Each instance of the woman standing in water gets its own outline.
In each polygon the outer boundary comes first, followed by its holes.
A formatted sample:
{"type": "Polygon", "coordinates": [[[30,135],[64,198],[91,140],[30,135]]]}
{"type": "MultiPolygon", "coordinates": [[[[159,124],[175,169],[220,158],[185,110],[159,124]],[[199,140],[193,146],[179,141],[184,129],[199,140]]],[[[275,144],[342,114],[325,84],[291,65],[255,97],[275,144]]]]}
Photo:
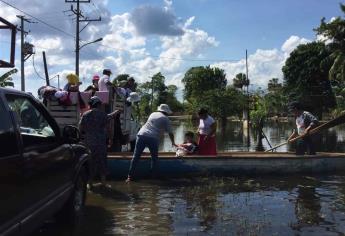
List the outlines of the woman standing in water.
{"type": "Polygon", "coordinates": [[[101,183],[105,186],[106,174],[107,140],[107,130],[108,121],[113,118],[117,116],[122,111],[118,110],[108,114],[101,110],[102,101],[96,95],[90,98],[89,104],[91,109],[84,113],[80,121],[79,128],[81,133],[85,135],[85,142],[91,152],[91,173],[90,184],[92,185],[96,173],[99,173],[101,179],[101,183]]]}
{"type": "Polygon", "coordinates": [[[216,138],[215,136],[216,132],[216,128],[217,128],[215,120],[209,115],[207,110],[205,108],[201,108],[198,113],[199,118],[200,118],[198,130],[199,138],[198,142],[198,146],[199,154],[202,155],[214,155],[214,157],[217,153],[216,148],[216,138]]]}

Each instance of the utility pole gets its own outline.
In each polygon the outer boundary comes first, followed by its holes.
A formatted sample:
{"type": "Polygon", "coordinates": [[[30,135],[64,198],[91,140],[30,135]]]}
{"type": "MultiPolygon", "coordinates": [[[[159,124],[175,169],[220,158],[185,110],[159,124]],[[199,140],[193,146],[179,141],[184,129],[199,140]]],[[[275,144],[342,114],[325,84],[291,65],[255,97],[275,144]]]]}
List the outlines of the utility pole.
{"type": "Polygon", "coordinates": [[[246,50],[246,78],[248,82],[247,83],[247,114],[247,144],[248,150],[249,152],[250,142],[250,111],[250,106],[249,89],[249,85],[248,68],[248,63],[247,48],[246,50]]]}
{"type": "Polygon", "coordinates": [[[46,85],[49,86],[50,84],[48,71],[46,58],[45,51],[42,52],[43,56],[43,60],[45,73],[46,83],[46,85]]]}
{"type": "Polygon", "coordinates": [[[90,19],[87,17],[85,17],[80,9],[80,3],[90,3],[90,0],[65,0],[65,3],[74,3],[76,4],[76,8],[75,10],[72,4],[71,7],[70,11],[74,13],[76,16],[76,28],[75,47],[76,58],[75,61],[75,74],[79,76],[79,62],[80,42],[80,34],[86,27],[90,22],[95,21],[101,21],[101,17],[100,17],[97,19],[90,19]],[[80,22],[87,22],[87,23],[80,31],[80,22]]]}
{"type": "Polygon", "coordinates": [[[152,76],[151,81],[151,114],[153,111],[153,103],[154,95],[153,97],[154,93],[154,81],[152,76]]]}
{"type": "Polygon", "coordinates": [[[60,83],[59,74],[57,75],[58,79],[58,89],[60,89],[60,83]]]}
{"type": "Polygon", "coordinates": [[[28,34],[29,33],[24,30],[24,22],[33,23],[30,19],[25,18],[25,16],[21,15],[17,15],[18,19],[19,17],[21,21],[21,28],[19,29],[21,32],[21,91],[25,91],[25,70],[24,65],[25,67],[25,62],[33,53],[33,45],[27,43],[27,45],[24,41],[24,36],[28,34]]]}

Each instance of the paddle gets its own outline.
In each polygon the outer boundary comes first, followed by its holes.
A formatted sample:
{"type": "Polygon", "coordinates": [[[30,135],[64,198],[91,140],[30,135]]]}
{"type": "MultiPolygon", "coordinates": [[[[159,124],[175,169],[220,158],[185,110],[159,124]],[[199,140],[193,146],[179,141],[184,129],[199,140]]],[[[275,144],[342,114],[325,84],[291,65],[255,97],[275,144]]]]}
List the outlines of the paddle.
{"type": "MultiPolygon", "coordinates": [[[[309,135],[311,135],[316,133],[322,130],[328,129],[343,123],[345,122],[345,114],[343,114],[338,117],[331,120],[309,131],[309,135]]],[[[287,141],[276,146],[272,148],[265,151],[265,152],[269,152],[274,150],[289,143],[292,143],[306,136],[307,135],[300,135],[290,140],[290,142],[287,141]]]]}

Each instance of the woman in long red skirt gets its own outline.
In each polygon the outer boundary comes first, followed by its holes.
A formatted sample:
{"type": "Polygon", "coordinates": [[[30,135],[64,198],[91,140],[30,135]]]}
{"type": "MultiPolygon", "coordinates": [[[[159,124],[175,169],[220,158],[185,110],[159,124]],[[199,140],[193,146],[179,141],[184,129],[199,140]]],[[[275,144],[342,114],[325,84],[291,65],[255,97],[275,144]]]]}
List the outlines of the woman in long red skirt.
{"type": "Polygon", "coordinates": [[[198,146],[199,154],[202,155],[209,155],[216,156],[217,153],[216,148],[216,138],[215,136],[216,132],[216,128],[217,128],[215,120],[209,115],[207,110],[203,108],[201,108],[198,113],[200,120],[198,130],[199,138],[198,142],[198,146]]]}

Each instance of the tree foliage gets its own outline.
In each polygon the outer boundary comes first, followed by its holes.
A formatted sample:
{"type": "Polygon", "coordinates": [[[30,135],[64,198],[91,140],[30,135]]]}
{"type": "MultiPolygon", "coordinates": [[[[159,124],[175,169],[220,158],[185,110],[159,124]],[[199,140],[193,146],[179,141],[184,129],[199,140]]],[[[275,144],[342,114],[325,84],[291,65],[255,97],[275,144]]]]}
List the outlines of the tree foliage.
{"type": "Polygon", "coordinates": [[[272,93],[280,92],[281,91],[283,86],[281,85],[283,84],[279,83],[279,79],[277,78],[273,78],[269,80],[267,86],[268,91],[272,93]]]}
{"type": "Polygon", "coordinates": [[[322,112],[336,105],[334,93],[333,93],[328,76],[328,72],[331,66],[330,62],[325,59],[331,54],[326,48],[324,43],[318,42],[313,42],[307,44],[299,45],[290,55],[282,69],[284,76],[284,89],[290,100],[297,100],[303,103],[307,109],[317,114],[321,119],[322,115],[322,112]]]}
{"type": "Polygon", "coordinates": [[[236,75],[234,79],[233,77],[233,86],[236,88],[243,89],[243,87],[248,86],[250,82],[249,79],[247,79],[246,75],[244,73],[240,73],[236,75]]]}
{"type": "MultiPolygon", "coordinates": [[[[337,80],[341,80],[345,81],[345,19],[341,18],[342,17],[338,17],[333,20],[329,22],[325,22],[325,18],[322,18],[321,23],[319,27],[314,30],[320,35],[324,37],[326,42],[327,39],[330,42],[326,45],[331,53],[329,56],[333,63],[329,71],[329,75],[330,79],[337,80]]],[[[345,5],[341,4],[340,3],[340,8],[345,15],[345,5]]]]}
{"type": "Polygon", "coordinates": [[[243,105],[243,94],[232,86],[227,86],[227,79],[224,70],[217,68],[212,68],[207,66],[205,67],[193,67],[187,71],[182,81],[185,86],[185,91],[184,96],[187,101],[186,108],[191,113],[195,113],[199,108],[203,107],[207,108],[210,114],[214,117],[224,119],[229,116],[234,115],[239,115],[242,113],[243,105]]]}
{"type": "Polygon", "coordinates": [[[145,116],[149,115],[153,111],[161,104],[164,103],[169,105],[172,111],[177,112],[183,111],[183,106],[176,97],[176,93],[178,88],[174,85],[165,85],[165,78],[160,72],[152,76],[152,80],[138,85],[138,90],[142,95],[140,105],[139,104],[140,114],[145,116]]]}
{"type": "Polygon", "coordinates": [[[18,72],[19,71],[15,68],[11,70],[0,76],[0,87],[14,87],[13,79],[12,79],[11,75],[12,75],[18,72]]]}
{"type": "Polygon", "coordinates": [[[202,101],[203,94],[207,93],[208,91],[216,89],[219,90],[225,90],[227,84],[226,75],[223,69],[216,68],[212,68],[209,66],[205,67],[202,66],[198,67],[193,67],[188,70],[185,74],[184,78],[182,80],[185,86],[184,97],[188,102],[192,102],[192,100],[200,98],[202,101]]]}

